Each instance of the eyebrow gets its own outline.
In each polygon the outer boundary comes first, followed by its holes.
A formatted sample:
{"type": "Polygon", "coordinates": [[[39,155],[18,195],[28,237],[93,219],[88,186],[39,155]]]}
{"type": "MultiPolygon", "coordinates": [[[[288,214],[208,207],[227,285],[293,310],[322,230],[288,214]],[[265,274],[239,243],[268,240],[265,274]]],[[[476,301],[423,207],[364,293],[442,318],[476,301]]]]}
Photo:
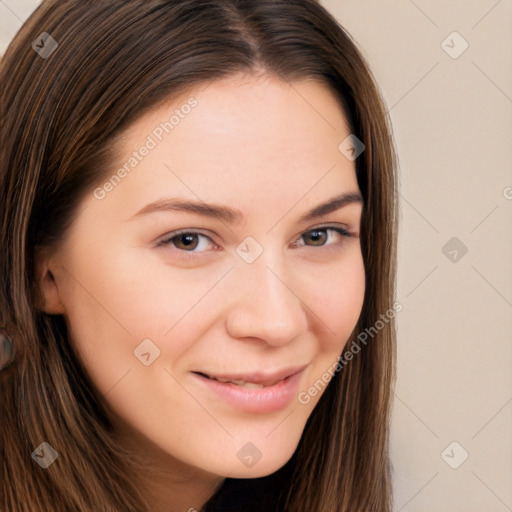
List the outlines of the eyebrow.
{"type": "MultiPolygon", "coordinates": [[[[240,210],[217,204],[201,202],[196,202],[179,198],[162,198],[145,206],[131,217],[129,220],[153,213],[158,212],[178,211],[197,214],[226,222],[232,224],[239,224],[244,220],[244,215],[240,210]]],[[[316,206],[312,209],[304,214],[299,218],[299,222],[306,222],[328,214],[338,210],[350,204],[357,203],[363,203],[363,198],[359,192],[347,192],[332,198],[316,206]]]]}

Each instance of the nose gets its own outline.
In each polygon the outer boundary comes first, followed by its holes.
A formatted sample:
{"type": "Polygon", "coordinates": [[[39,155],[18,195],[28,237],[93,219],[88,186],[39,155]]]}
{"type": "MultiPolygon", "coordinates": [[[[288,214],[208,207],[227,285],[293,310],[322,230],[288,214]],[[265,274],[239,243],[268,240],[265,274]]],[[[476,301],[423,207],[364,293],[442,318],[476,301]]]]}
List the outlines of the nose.
{"type": "Polygon", "coordinates": [[[273,265],[270,257],[264,257],[269,251],[264,251],[262,255],[251,264],[240,262],[232,272],[230,293],[231,297],[230,305],[227,311],[226,328],[229,334],[235,338],[257,338],[273,346],[281,346],[288,343],[307,330],[308,324],[305,312],[306,307],[301,300],[300,293],[294,289],[292,276],[284,270],[283,266],[276,266],[276,258],[272,258],[273,265]]]}

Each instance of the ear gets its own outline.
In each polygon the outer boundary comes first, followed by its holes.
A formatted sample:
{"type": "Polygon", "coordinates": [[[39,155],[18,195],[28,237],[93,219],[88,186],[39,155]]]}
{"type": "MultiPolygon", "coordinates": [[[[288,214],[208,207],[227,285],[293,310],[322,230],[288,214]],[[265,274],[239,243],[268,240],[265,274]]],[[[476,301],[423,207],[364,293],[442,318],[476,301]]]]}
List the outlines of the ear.
{"type": "Polygon", "coordinates": [[[57,283],[51,269],[51,249],[46,246],[37,246],[35,249],[35,275],[36,283],[38,308],[48,314],[63,314],[65,311],[64,305],[61,299],[57,283]]]}

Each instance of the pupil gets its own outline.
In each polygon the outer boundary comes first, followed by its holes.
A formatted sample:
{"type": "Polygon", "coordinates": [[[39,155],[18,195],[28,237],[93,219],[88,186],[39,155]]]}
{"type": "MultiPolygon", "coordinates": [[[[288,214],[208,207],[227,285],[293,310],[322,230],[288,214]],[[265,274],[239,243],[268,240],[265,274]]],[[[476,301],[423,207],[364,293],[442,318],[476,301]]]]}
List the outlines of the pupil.
{"type": "Polygon", "coordinates": [[[321,234],[319,237],[319,233],[323,233],[323,231],[319,230],[315,230],[310,233],[310,237],[314,240],[312,241],[321,241],[321,234]]]}
{"type": "Polygon", "coordinates": [[[196,235],[190,234],[183,234],[185,235],[181,235],[180,239],[179,239],[181,244],[182,242],[184,246],[190,248],[191,245],[194,245],[193,241],[195,236],[196,235]]]}

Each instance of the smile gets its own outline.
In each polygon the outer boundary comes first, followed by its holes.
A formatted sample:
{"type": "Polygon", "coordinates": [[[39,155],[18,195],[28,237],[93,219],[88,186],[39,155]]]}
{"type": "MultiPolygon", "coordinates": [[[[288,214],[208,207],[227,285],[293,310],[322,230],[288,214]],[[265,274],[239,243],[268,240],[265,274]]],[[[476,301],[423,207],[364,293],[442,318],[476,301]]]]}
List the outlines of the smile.
{"type": "Polygon", "coordinates": [[[299,367],[287,368],[276,372],[264,374],[260,373],[252,373],[225,375],[220,375],[213,372],[191,372],[209,394],[213,394],[223,402],[237,409],[253,413],[268,413],[280,410],[288,406],[291,402],[296,393],[306,365],[299,367]]]}

